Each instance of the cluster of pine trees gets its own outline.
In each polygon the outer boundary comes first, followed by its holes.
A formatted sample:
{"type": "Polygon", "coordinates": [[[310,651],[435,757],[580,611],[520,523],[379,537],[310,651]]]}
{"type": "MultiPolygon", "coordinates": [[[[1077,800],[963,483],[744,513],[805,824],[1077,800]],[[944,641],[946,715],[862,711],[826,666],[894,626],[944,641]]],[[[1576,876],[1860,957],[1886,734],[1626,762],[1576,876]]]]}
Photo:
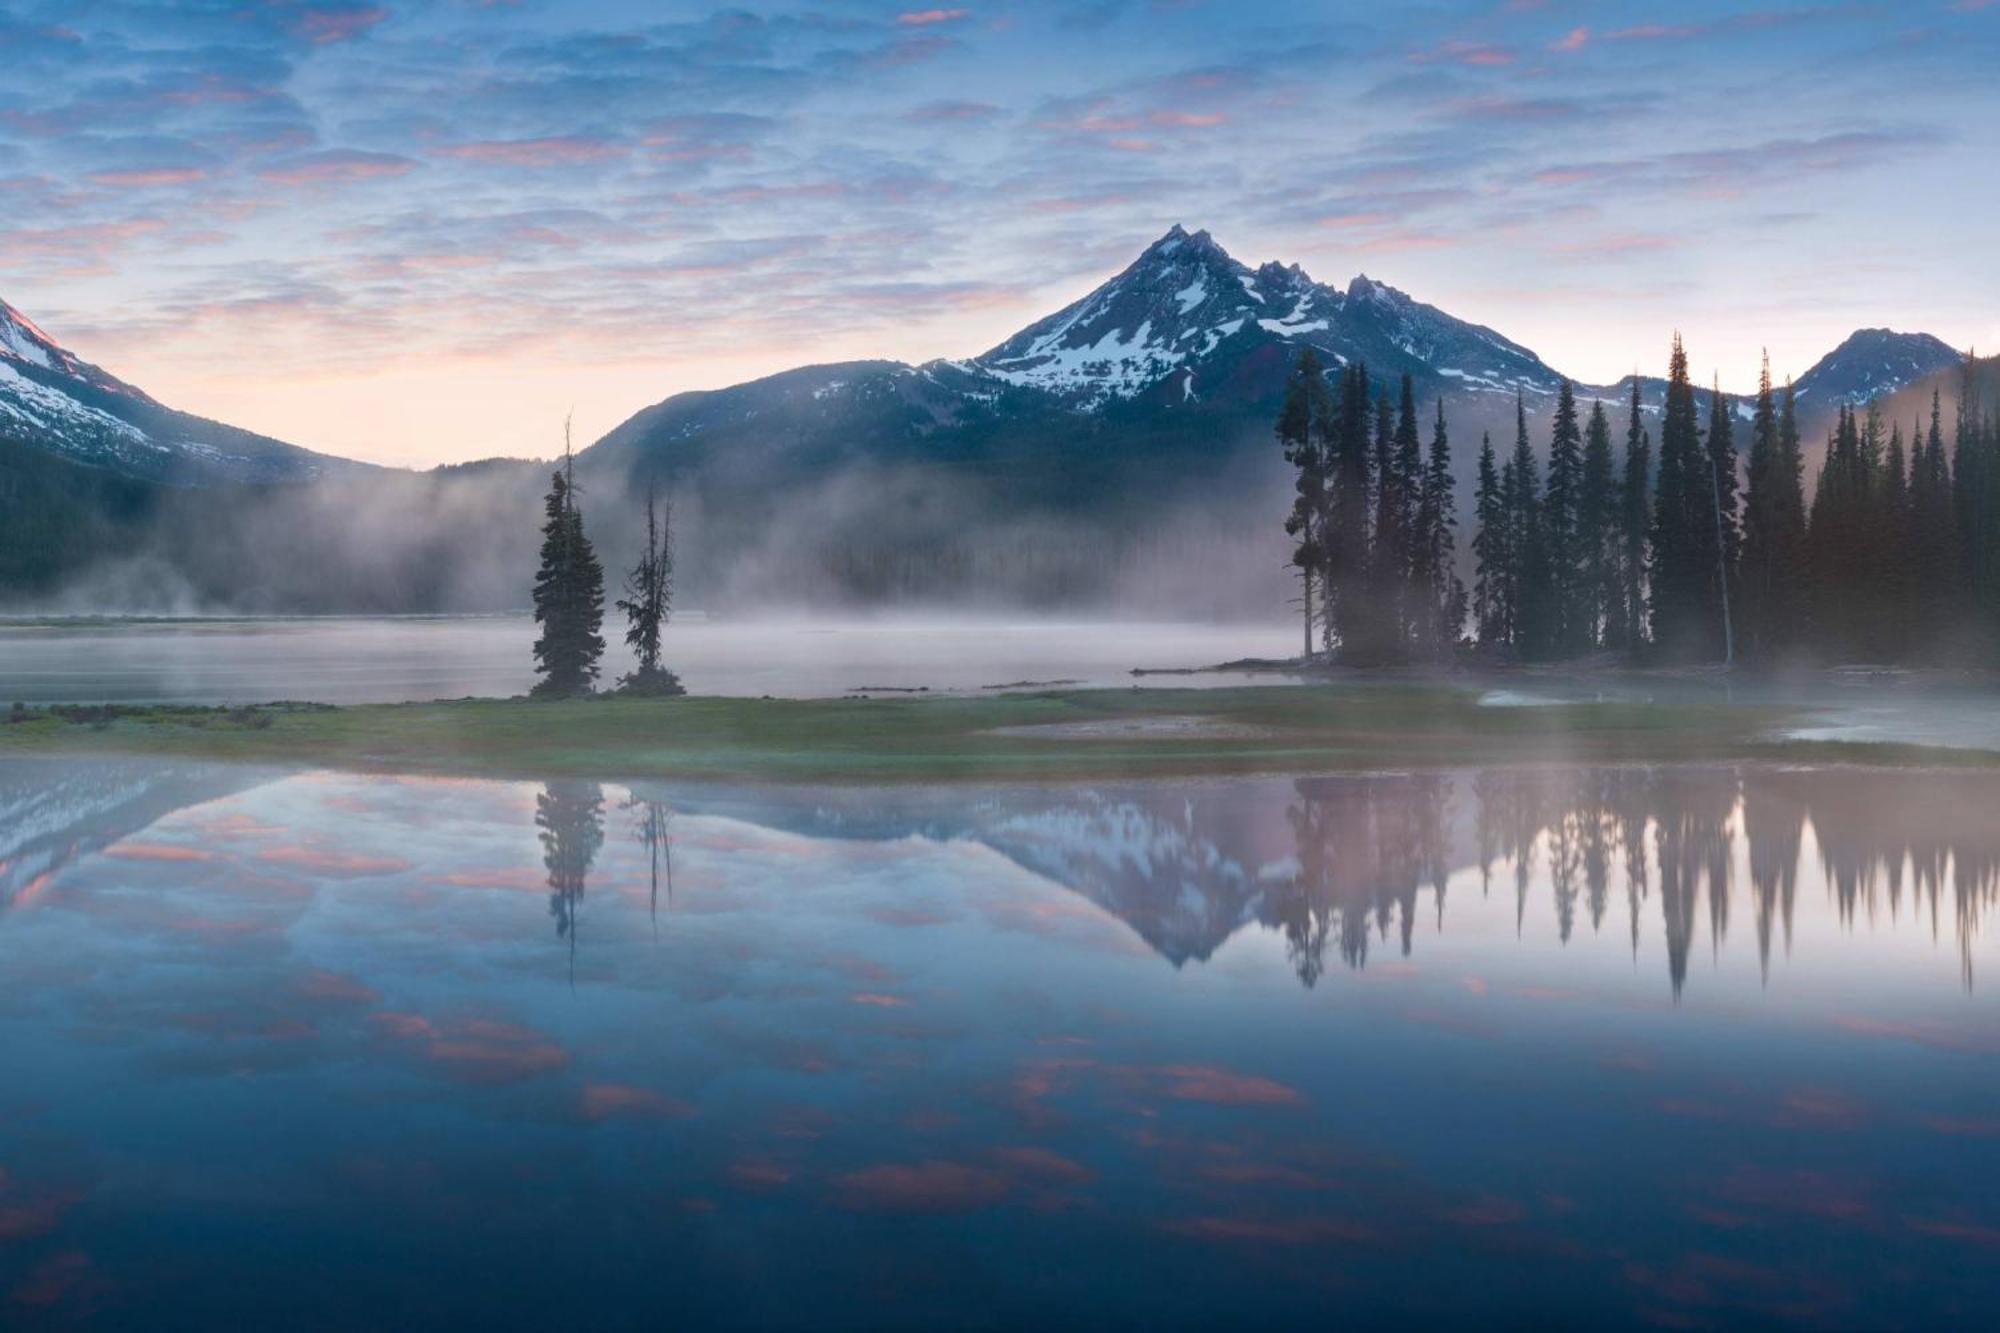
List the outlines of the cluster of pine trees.
{"type": "Polygon", "coordinates": [[[1276,430],[1298,477],[1288,528],[1306,589],[1308,652],[1315,623],[1324,648],[1360,664],[1446,655],[1468,634],[1482,651],[1522,661],[1556,661],[1607,651],[1659,661],[1952,661],[2000,641],[2000,415],[1986,412],[1970,360],[1948,441],[1940,395],[1906,438],[1875,406],[1841,408],[1808,506],[1794,391],[1774,388],[1767,359],[1740,452],[1736,404],[1716,388],[1704,420],[1680,338],[1674,340],[1656,450],[1635,377],[1624,415],[1622,457],[1616,456],[1612,420],[1600,400],[1584,415],[1568,382],[1559,389],[1544,468],[1531,445],[1524,402],[1517,398],[1515,440],[1503,463],[1488,437],[1481,442],[1475,495],[1474,580],[1469,604],[1452,573],[1450,475],[1442,403],[1428,465],[1416,467],[1415,416],[1407,376],[1399,412],[1370,397],[1365,369],[1345,368],[1331,389],[1311,352],[1302,353],[1276,430]]]}
{"type": "MultiPolygon", "coordinates": [[[[542,629],[532,648],[539,678],[533,692],[536,697],[574,697],[593,693],[603,651],[604,571],[586,534],[567,441],[563,467],[554,473],[545,503],[540,560],[532,595],[535,621],[542,629]]],[[[628,617],[627,643],[634,651],[637,669],[619,682],[621,693],[662,696],[685,693],[677,677],[661,664],[661,634],[671,612],[672,550],[669,526],[649,491],[646,509],[646,543],[638,565],[626,576],[625,597],[616,604],[628,617]]]]}
{"type": "Polygon", "coordinates": [[[1465,617],[1466,592],[1455,571],[1455,511],[1448,434],[1440,402],[1427,452],[1421,443],[1412,379],[1403,375],[1398,403],[1373,391],[1365,365],[1343,367],[1336,386],[1330,386],[1314,351],[1303,349],[1288,385],[1276,432],[1297,473],[1295,503],[1286,525],[1295,542],[1293,561],[1302,573],[1306,651],[1313,652],[1316,632],[1325,651],[1338,649],[1346,662],[1379,664],[1441,659],[1454,649],[1465,617]]]}

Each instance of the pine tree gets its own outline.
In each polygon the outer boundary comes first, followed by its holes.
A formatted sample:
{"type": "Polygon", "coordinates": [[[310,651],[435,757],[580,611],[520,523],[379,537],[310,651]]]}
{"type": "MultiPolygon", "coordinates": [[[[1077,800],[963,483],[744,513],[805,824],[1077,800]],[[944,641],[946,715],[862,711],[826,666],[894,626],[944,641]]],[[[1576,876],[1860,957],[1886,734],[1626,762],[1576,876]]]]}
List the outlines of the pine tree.
{"type": "Polygon", "coordinates": [[[1511,642],[1516,655],[1526,660],[1541,660],[1554,654],[1558,611],[1552,580],[1537,467],[1528,436],[1524,400],[1517,391],[1517,434],[1513,454],[1503,470],[1503,485],[1509,514],[1511,567],[1508,579],[1512,612],[1511,642]]]}
{"type": "Polygon", "coordinates": [[[1417,519],[1419,564],[1416,582],[1422,590],[1422,620],[1418,627],[1419,650],[1432,659],[1447,659],[1462,633],[1467,612],[1467,592],[1455,569],[1456,508],[1444,405],[1438,400],[1434,428],[1421,484],[1417,519]]]}
{"type": "Polygon", "coordinates": [[[1804,581],[1804,524],[1794,398],[1788,383],[1781,420],[1774,396],[1768,355],[1764,356],[1753,417],[1742,528],[1743,536],[1739,584],[1742,594],[1745,653],[1753,659],[1770,660],[1798,647],[1802,605],[1807,593],[1804,581]]]}
{"type": "MultiPolygon", "coordinates": [[[[1396,593],[1397,656],[1406,657],[1415,649],[1424,617],[1421,606],[1428,593],[1421,549],[1426,536],[1419,522],[1423,485],[1423,462],[1412,376],[1406,372],[1401,378],[1391,464],[1396,492],[1394,511],[1396,530],[1386,543],[1392,546],[1392,559],[1398,578],[1396,593]]],[[[1386,540],[1378,534],[1378,543],[1386,540]]]]}
{"type": "Polygon", "coordinates": [[[1580,651],[1589,651],[1606,645],[1623,591],[1617,575],[1617,496],[1609,422],[1602,401],[1594,401],[1586,431],[1577,511],[1576,540],[1580,555],[1581,588],[1578,603],[1581,620],[1576,640],[1580,651]]]}
{"type": "Polygon", "coordinates": [[[637,669],[620,683],[622,692],[643,695],[678,695],[685,692],[674,673],[660,666],[662,632],[671,612],[673,561],[671,535],[671,505],[661,510],[649,485],[646,504],[646,544],[638,564],[629,573],[625,582],[626,597],[615,604],[629,618],[625,641],[634,651],[637,669]]]}
{"type": "Polygon", "coordinates": [[[1870,624],[1871,654],[1881,660],[1892,660],[1907,654],[1914,623],[1911,609],[1916,590],[1911,557],[1912,530],[1907,455],[1899,423],[1892,429],[1879,481],[1871,497],[1871,545],[1875,554],[1877,614],[1870,624]]]}
{"type": "Polygon", "coordinates": [[[1490,649],[1508,645],[1510,633],[1510,613],[1507,603],[1507,579],[1512,560],[1510,545],[1511,532],[1502,483],[1489,433],[1484,435],[1479,456],[1475,508],[1473,613],[1478,644],[1490,649]]]}
{"type": "Polygon", "coordinates": [[[1369,378],[1365,366],[1355,362],[1343,372],[1331,446],[1328,491],[1321,521],[1326,642],[1330,649],[1337,644],[1343,656],[1362,661],[1373,651],[1370,601],[1367,586],[1373,463],[1369,378]]]}
{"type": "Polygon", "coordinates": [[[1332,405],[1321,364],[1312,347],[1302,348],[1287,386],[1276,429],[1286,462],[1294,468],[1294,505],[1284,527],[1295,542],[1291,561],[1301,574],[1305,654],[1313,653],[1315,617],[1314,593],[1316,584],[1321,582],[1325,561],[1322,526],[1327,506],[1328,432],[1332,416],[1332,405]]]}
{"type": "Polygon", "coordinates": [[[1379,663],[1401,661],[1405,639],[1403,595],[1408,575],[1404,488],[1398,470],[1395,413],[1386,392],[1377,395],[1374,402],[1375,429],[1372,459],[1375,501],[1367,560],[1369,576],[1368,625],[1365,649],[1350,654],[1351,659],[1379,663]]]}
{"type": "Polygon", "coordinates": [[[1710,457],[1705,449],[1698,424],[1696,397],[1688,373],[1686,352],[1678,334],[1674,338],[1663,418],[1651,540],[1652,638],[1657,649],[1675,658],[1692,659],[1720,657],[1721,610],[1716,593],[1716,509],[1710,457]]]}
{"type": "Polygon", "coordinates": [[[533,590],[534,619],[543,628],[532,649],[541,678],[532,692],[539,697],[561,697],[589,693],[594,685],[605,644],[600,632],[603,608],[603,572],[585,532],[576,490],[566,431],[565,465],[553,475],[551,488],[546,498],[541,559],[533,590]]]}
{"type": "Polygon", "coordinates": [[[1711,605],[1720,613],[1725,656],[1734,661],[1734,606],[1741,548],[1738,464],[1734,441],[1732,400],[1720,390],[1719,380],[1712,386],[1710,424],[1706,439],[1711,523],[1708,534],[1709,585],[1711,605]]]}
{"type": "Polygon", "coordinates": [[[1856,415],[1850,407],[1842,403],[1817,482],[1808,531],[1808,545],[1814,637],[1823,652],[1841,660],[1861,650],[1862,633],[1870,614],[1869,589],[1873,583],[1867,509],[1869,478],[1868,456],[1856,415]]]}
{"type": "Polygon", "coordinates": [[[1957,628],[1962,592],[1960,555],[1958,549],[1958,517],[1952,496],[1952,482],[1943,444],[1941,398],[1935,387],[1927,431],[1917,438],[1910,489],[1910,542],[1916,583],[1913,632],[1916,647],[1935,655],[1957,628]]]}
{"type": "Polygon", "coordinates": [[[1633,374],[1620,496],[1620,531],[1622,550],[1619,564],[1621,625],[1615,646],[1635,654],[1644,647],[1649,616],[1647,605],[1648,548],[1651,506],[1652,445],[1642,423],[1640,381],[1633,374]]]}
{"type": "Polygon", "coordinates": [[[1590,650],[1590,622],[1583,554],[1579,540],[1583,444],[1573,387],[1567,379],[1561,383],[1551,434],[1547,490],[1537,519],[1549,573],[1547,593],[1550,649],[1557,656],[1569,656],[1590,650]]]}

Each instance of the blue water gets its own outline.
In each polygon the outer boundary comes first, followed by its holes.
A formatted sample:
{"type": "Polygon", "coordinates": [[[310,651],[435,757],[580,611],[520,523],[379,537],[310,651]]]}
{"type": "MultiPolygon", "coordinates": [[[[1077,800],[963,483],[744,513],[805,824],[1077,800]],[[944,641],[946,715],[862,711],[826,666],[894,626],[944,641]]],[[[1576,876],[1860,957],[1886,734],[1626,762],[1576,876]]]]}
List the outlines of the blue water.
{"type": "Polygon", "coordinates": [[[1353,1326],[1973,1327],[1988,1321],[2000,1281],[2000,1010],[1992,991],[2000,784],[1985,776],[1746,768],[1490,772],[1056,788],[768,789],[438,781],[152,764],[0,764],[0,1325],[31,1328],[1353,1326]]]}

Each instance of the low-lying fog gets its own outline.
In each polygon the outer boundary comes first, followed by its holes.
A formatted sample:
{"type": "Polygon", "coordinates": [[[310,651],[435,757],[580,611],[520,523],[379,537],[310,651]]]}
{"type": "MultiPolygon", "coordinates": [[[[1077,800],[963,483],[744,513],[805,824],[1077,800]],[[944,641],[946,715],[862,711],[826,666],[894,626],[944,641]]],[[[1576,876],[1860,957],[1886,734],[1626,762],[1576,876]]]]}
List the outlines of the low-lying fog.
{"type": "MultiPolygon", "coordinates": [[[[524,694],[533,683],[534,624],[525,614],[500,616],[177,620],[58,620],[0,623],[0,702],[141,702],[252,703],[284,699],[345,704],[524,694]]],[[[1251,657],[1280,658],[1298,652],[1297,626],[1020,620],[723,620],[677,618],[666,632],[665,660],[693,693],[714,695],[835,696],[871,689],[966,691],[1027,684],[1130,685],[1134,668],[1188,669],[1251,657]]],[[[607,619],[604,685],[632,666],[617,624],[607,619]]],[[[1167,678],[1171,684],[1237,684],[1249,678],[1235,672],[1167,678]]]]}

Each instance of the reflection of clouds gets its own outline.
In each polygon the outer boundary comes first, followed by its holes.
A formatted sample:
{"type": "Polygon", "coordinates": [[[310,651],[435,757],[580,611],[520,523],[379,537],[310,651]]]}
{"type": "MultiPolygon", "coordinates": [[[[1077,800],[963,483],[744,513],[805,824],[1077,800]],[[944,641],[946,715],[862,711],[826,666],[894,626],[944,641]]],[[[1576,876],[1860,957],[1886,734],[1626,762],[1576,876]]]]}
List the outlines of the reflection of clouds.
{"type": "Polygon", "coordinates": [[[383,1010],[370,1016],[373,1024],[396,1045],[415,1054],[448,1076],[474,1083],[507,1082],[552,1073],[569,1063],[568,1052],[541,1032],[520,1024],[488,1018],[459,1018],[434,1021],[420,1014],[383,1010]]]}
{"type": "MultiPolygon", "coordinates": [[[[996,1255],[1094,1252],[1116,1267],[1179,1256],[1191,1315],[1217,1315],[1250,1265],[1274,1310],[1323,1288],[1427,1293],[1412,1271],[1518,1275],[1524,1262],[1574,1264],[1581,1309],[1774,1319],[1807,1287],[1782,1261],[1764,1299],[1766,1278],[1684,1265],[1681,1246],[1711,1243],[1763,1263],[1783,1237],[1806,1235],[1827,1263],[1871,1281],[1855,1247],[1899,1242],[1972,1257],[1995,1224],[1977,1148],[2000,1132],[1978,1109],[1980,1028],[1933,946],[1868,954],[1877,970],[1841,966],[1829,1008],[1797,989],[1761,998],[1752,955],[1674,1009],[1655,967],[1634,968],[1618,922],[1592,946],[1588,856],[1577,858],[1575,936],[1566,946],[1545,914],[1519,941],[1508,877],[1482,900],[1476,870],[1452,875],[1446,929],[1417,943],[1425,964],[1333,971],[1311,995],[1297,987],[1279,934],[1252,923],[1202,966],[1173,968],[1098,945],[1137,937],[1087,897],[968,840],[978,829],[875,792],[833,812],[851,841],[792,822],[824,794],[757,793],[720,814],[673,808],[674,901],[648,913],[649,848],[616,816],[588,869],[574,991],[548,926],[539,888],[532,784],[424,784],[320,774],[117,829],[123,844],[200,847],[213,861],[91,856],[68,863],[38,912],[2,919],[0,1164],[22,1169],[10,1116],[28,1085],[81,1159],[116,1158],[134,1178],[256,1199],[276,1239],[356,1235],[405,1254],[432,1243],[569,1261],[610,1235],[661,1236],[675,1293],[744,1291],[707,1242],[747,1227],[815,1249],[801,1300],[854,1298],[853,1277],[917,1220],[966,1218],[996,1255]],[[360,877],[295,865],[264,882],[257,852],[287,846],[407,863],[360,877]],[[1861,1053],[1884,1039],[1901,1044],[1899,1098],[1886,1104],[1861,1053]],[[1507,1042],[1457,1042],[1425,1017],[1504,1021],[1507,1042]],[[1868,1172],[1826,1168],[1833,1149],[1866,1155],[1868,1172]]],[[[1182,784],[1153,793],[1178,842],[1119,816],[1114,866],[1134,848],[1171,850],[1174,876],[1209,858],[1241,868],[1284,861],[1298,789],[1278,784],[1182,784]]],[[[1338,833],[1322,884],[1365,895],[1367,930],[1380,939],[1372,866],[1401,885],[1409,861],[1364,842],[1399,832],[1350,811],[1310,825],[1338,833]]],[[[35,1225],[37,1246],[100,1248],[98,1210],[72,1207],[49,1225],[45,1194],[0,1187],[0,1224],[35,1225]]],[[[1831,944],[1809,927],[1840,914],[1804,893],[1797,950],[1873,948],[1892,927],[1860,914],[1831,944]]],[[[945,1272],[963,1252],[949,1222],[886,1261],[945,1272]]],[[[1068,792],[945,794],[1015,820],[1068,792]]],[[[1478,823],[1469,809],[1440,836],[1474,866],[1478,823]]],[[[1275,880],[1221,867],[1213,883],[1287,884],[1315,867],[1296,857],[1275,880]]],[[[144,1236],[168,1272],[194,1242],[160,1230],[144,1236]]],[[[1086,1282],[1055,1263],[1047,1281],[1066,1296],[1086,1282]]],[[[159,1216],[178,1223],[184,1194],[155,1193],[159,1216]]],[[[1036,830],[1107,827],[1057,813],[1036,830]]],[[[1535,875],[1556,862],[1539,822],[1535,875]]],[[[1509,839],[1541,809],[1523,796],[1509,839]]]]}
{"type": "Polygon", "coordinates": [[[580,1089],[579,1112],[585,1120],[596,1122],[622,1117],[653,1118],[680,1118],[694,1115],[698,1111],[692,1104],[648,1089],[620,1083],[590,1082],[580,1089]]]}

